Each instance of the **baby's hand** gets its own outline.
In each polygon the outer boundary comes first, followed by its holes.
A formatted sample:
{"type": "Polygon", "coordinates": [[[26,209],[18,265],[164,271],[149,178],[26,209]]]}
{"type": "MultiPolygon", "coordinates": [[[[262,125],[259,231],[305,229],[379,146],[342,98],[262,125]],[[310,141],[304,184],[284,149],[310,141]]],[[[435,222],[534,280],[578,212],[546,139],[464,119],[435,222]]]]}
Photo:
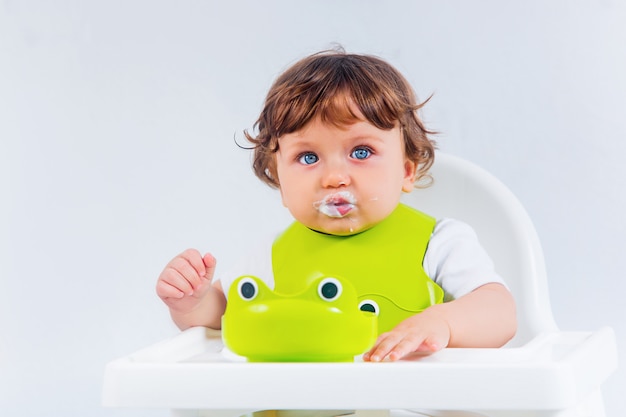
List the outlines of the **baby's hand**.
{"type": "Polygon", "coordinates": [[[378,362],[388,358],[392,361],[400,359],[406,355],[414,352],[433,353],[446,347],[450,340],[450,330],[448,324],[444,318],[440,317],[436,314],[427,310],[403,321],[390,331],[382,334],[378,338],[375,344],[370,351],[364,354],[363,358],[365,361],[378,362]]]}
{"type": "Polygon", "coordinates": [[[157,295],[167,304],[170,309],[183,313],[191,312],[200,302],[210,288],[216,262],[214,257],[208,253],[203,256],[195,249],[188,249],[170,261],[159,276],[156,287],[157,295]]]}

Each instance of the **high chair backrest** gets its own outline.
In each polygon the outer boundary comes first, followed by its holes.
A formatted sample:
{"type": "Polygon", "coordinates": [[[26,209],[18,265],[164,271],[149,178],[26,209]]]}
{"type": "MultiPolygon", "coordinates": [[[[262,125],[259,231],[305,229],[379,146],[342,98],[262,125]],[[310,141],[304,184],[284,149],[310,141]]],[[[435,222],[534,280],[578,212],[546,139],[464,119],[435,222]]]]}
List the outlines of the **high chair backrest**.
{"type": "Polygon", "coordinates": [[[403,202],[438,218],[448,217],[464,221],[473,227],[483,245],[493,260],[497,271],[504,279],[515,297],[518,313],[518,333],[508,346],[513,347],[522,345],[541,332],[557,330],[550,307],[544,259],[540,243],[534,227],[527,213],[519,201],[506,186],[485,170],[465,160],[438,151],[432,170],[433,184],[426,188],[417,188],[412,192],[403,196],[403,202]]]}

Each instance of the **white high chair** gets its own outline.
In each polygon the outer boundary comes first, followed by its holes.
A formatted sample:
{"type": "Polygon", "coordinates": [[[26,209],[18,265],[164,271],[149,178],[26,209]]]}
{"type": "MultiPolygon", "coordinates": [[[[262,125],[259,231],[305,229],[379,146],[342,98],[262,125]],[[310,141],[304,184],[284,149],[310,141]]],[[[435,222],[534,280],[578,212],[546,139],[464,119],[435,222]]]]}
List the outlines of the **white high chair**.
{"type": "Polygon", "coordinates": [[[403,360],[398,362],[368,363],[358,360],[354,363],[248,363],[223,350],[219,332],[194,327],[175,337],[109,363],[104,373],[103,405],[115,407],[158,407],[171,409],[174,416],[203,416],[232,417],[263,410],[283,410],[268,413],[272,415],[324,416],[348,413],[352,410],[391,410],[392,415],[432,416],[547,417],[605,417],[600,387],[617,366],[617,352],[614,334],[609,327],[593,332],[563,332],[558,330],[550,308],[543,255],[534,227],[523,207],[507,188],[491,175],[471,163],[439,152],[432,170],[434,181],[433,186],[406,195],[405,202],[437,217],[454,217],[472,225],[513,293],[517,302],[519,326],[516,337],[502,349],[446,349],[430,356],[403,360]],[[286,410],[311,410],[306,413],[286,410]]]}

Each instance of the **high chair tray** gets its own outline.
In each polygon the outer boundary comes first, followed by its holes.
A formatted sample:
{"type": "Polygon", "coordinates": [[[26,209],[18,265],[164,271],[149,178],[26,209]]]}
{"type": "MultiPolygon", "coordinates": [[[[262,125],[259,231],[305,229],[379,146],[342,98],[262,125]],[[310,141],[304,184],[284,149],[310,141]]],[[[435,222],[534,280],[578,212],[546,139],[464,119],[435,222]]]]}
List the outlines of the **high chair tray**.
{"type": "Polygon", "coordinates": [[[105,371],[103,391],[103,405],[118,407],[157,407],[178,409],[247,410],[278,409],[381,409],[398,408],[457,409],[515,409],[556,410],[575,406],[579,398],[595,391],[617,366],[617,356],[614,332],[608,327],[595,332],[557,332],[541,334],[522,347],[494,349],[446,349],[429,356],[415,355],[398,362],[369,363],[357,358],[354,363],[249,363],[224,349],[219,333],[199,327],[187,330],[170,339],[109,363],[105,371]]]}

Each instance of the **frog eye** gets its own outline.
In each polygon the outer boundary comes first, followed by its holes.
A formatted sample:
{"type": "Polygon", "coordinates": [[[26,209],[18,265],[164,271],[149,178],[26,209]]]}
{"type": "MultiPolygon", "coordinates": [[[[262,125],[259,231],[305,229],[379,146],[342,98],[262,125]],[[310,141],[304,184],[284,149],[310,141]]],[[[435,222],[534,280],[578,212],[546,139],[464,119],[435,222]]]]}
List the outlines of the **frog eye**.
{"type": "Polygon", "coordinates": [[[341,283],[337,279],[333,278],[324,278],[318,286],[318,294],[323,300],[328,301],[333,301],[340,297],[342,290],[341,283]]]}
{"type": "Polygon", "coordinates": [[[371,312],[375,314],[376,315],[378,315],[380,311],[378,304],[375,301],[367,299],[362,301],[359,304],[359,309],[362,311],[371,312]]]}
{"type": "Polygon", "coordinates": [[[258,294],[258,285],[253,279],[249,278],[244,278],[238,282],[238,293],[240,297],[244,300],[249,301],[253,300],[258,294]]]}

